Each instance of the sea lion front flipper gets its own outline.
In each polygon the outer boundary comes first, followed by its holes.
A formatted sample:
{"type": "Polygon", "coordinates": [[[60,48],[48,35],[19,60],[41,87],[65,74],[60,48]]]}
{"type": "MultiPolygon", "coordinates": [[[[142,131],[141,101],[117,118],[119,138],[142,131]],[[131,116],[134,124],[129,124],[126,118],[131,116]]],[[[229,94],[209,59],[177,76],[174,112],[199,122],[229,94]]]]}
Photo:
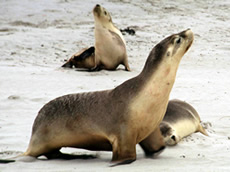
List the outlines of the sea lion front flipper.
{"type": "Polygon", "coordinates": [[[155,131],[154,131],[146,138],[139,143],[143,150],[144,150],[145,154],[146,157],[150,157],[150,158],[157,154],[161,153],[165,148],[165,145],[162,134],[161,135],[160,127],[157,127],[155,131]]]}
{"type": "Polygon", "coordinates": [[[124,63],[125,69],[127,71],[131,71],[130,67],[129,66],[127,59],[124,63]]]}
{"type": "Polygon", "coordinates": [[[103,69],[101,65],[97,66],[95,66],[95,67],[88,70],[90,72],[95,72],[99,71],[103,69]]]}
{"type": "Polygon", "coordinates": [[[129,164],[136,160],[136,146],[134,141],[133,139],[135,138],[132,138],[126,135],[126,137],[122,139],[121,138],[117,139],[114,139],[112,143],[113,154],[111,164],[112,164],[111,167],[119,165],[122,165],[129,164]]]}

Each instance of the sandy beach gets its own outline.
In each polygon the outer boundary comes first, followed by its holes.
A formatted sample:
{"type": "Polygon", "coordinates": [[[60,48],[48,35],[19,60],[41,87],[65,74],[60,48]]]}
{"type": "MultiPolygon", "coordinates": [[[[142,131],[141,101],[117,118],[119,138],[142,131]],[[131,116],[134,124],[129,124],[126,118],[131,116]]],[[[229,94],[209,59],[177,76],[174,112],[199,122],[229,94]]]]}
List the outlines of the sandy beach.
{"type": "Polygon", "coordinates": [[[98,155],[98,159],[86,160],[37,160],[33,162],[18,162],[6,164],[0,164],[0,171],[56,171],[60,172],[69,171],[203,171],[230,171],[230,108],[229,104],[230,88],[230,1],[222,0],[205,0],[201,1],[193,0],[159,1],[141,0],[132,1],[128,0],[87,0],[83,1],[63,0],[19,0],[0,0],[0,7],[0,134],[0,159],[13,157],[25,151],[28,145],[34,120],[38,112],[43,105],[54,98],[71,93],[109,89],[113,88],[125,81],[139,74],[143,67],[149,53],[153,47],[167,36],[190,28],[194,34],[194,41],[192,46],[181,61],[174,86],[171,93],[170,99],[178,99],[188,102],[196,108],[210,137],[205,136],[200,133],[195,133],[184,139],[176,146],[168,147],[157,157],[153,159],[146,159],[141,149],[137,144],[137,160],[131,164],[122,166],[110,167],[111,152],[92,152],[80,149],[64,148],[63,152],[80,154],[84,153],[98,155]],[[136,31],[135,35],[124,35],[131,72],[126,72],[121,64],[116,71],[85,72],[74,69],[66,69],[60,68],[64,61],[82,48],[94,45],[94,22],[92,8],[98,3],[105,7],[111,14],[114,24],[121,29],[129,27],[136,31]]]}

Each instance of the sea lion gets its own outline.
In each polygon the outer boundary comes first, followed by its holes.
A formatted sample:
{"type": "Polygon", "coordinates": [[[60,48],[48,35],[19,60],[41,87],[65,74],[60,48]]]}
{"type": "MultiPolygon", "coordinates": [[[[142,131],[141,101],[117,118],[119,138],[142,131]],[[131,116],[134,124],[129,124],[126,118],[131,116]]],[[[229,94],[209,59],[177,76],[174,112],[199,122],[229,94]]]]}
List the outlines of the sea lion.
{"type": "Polygon", "coordinates": [[[59,151],[62,147],[70,147],[81,148],[89,150],[96,150],[113,151],[112,162],[119,164],[127,164],[136,160],[136,144],[140,144],[149,155],[161,150],[164,145],[160,145],[157,137],[161,135],[159,126],[165,114],[168,102],[169,96],[175,80],[177,70],[182,56],[187,52],[193,41],[193,32],[189,29],[182,32],[169,36],[155,46],[150,53],[143,69],[141,73],[135,77],[126,81],[114,89],[101,91],[66,95],[55,99],[44,105],[38,113],[33,125],[31,139],[27,151],[22,155],[27,156],[38,157],[44,154],[48,159],[56,158],[60,158],[64,155],[59,151]],[[144,142],[150,134],[156,137],[151,144],[144,142]]]}
{"type": "Polygon", "coordinates": [[[109,13],[106,9],[101,6],[97,4],[93,10],[95,25],[94,33],[95,37],[95,44],[93,48],[89,49],[84,49],[77,53],[72,56],[62,67],[70,67],[74,66],[77,68],[86,68],[92,70],[101,70],[99,69],[115,70],[119,64],[123,64],[126,70],[130,72],[130,68],[128,63],[128,59],[126,51],[126,44],[121,32],[116,27],[113,23],[111,17],[109,13]]]}
{"type": "Polygon", "coordinates": [[[160,125],[160,129],[164,138],[166,145],[174,145],[178,143],[181,139],[195,132],[200,132],[205,135],[208,136],[207,132],[205,130],[200,123],[200,118],[196,110],[189,104],[183,101],[179,100],[173,100],[169,101],[166,113],[160,125]]]}

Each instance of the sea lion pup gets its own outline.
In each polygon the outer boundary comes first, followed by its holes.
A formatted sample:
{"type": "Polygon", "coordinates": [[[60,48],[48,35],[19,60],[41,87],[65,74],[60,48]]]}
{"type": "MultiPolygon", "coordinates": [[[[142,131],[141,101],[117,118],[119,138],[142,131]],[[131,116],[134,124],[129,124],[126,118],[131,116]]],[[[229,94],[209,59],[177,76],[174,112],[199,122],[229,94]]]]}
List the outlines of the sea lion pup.
{"type": "Polygon", "coordinates": [[[112,19],[109,13],[106,9],[101,6],[97,4],[93,10],[95,25],[94,33],[95,37],[95,42],[94,49],[84,49],[79,52],[71,57],[62,67],[70,67],[74,66],[77,68],[86,68],[92,70],[101,70],[99,69],[115,70],[119,64],[123,64],[126,70],[130,72],[130,68],[128,64],[128,59],[126,51],[126,44],[124,39],[120,30],[116,28],[112,21],[112,19]],[[86,55],[81,55],[84,54],[86,55]]]}
{"type": "Polygon", "coordinates": [[[143,69],[139,75],[126,81],[115,88],[110,90],[66,95],[55,99],[44,105],[38,114],[34,122],[30,142],[27,150],[23,155],[27,156],[38,157],[43,154],[48,158],[61,158],[63,154],[59,150],[63,147],[70,147],[81,148],[89,150],[96,150],[113,151],[112,162],[119,164],[127,164],[136,160],[136,144],[141,143],[146,149],[150,149],[148,153],[156,153],[162,146],[152,144],[145,145],[144,140],[152,133],[156,136],[161,135],[159,125],[163,118],[166,110],[170,93],[174,83],[178,66],[182,57],[192,44],[193,40],[193,32],[189,29],[182,32],[169,36],[155,46],[150,53],[143,69]]]}
{"type": "Polygon", "coordinates": [[[181,139],[195,132],[200,132],[205,135],[208,136],[207,132],[205,130],[200,123],[200,118],[196,110],[189,104],[183,101],[179,100],[173,100],[169,101],[166,113],[160,125],[160,129],[164,138],[166,145],[174,145],[178,143],[181,139]]]}

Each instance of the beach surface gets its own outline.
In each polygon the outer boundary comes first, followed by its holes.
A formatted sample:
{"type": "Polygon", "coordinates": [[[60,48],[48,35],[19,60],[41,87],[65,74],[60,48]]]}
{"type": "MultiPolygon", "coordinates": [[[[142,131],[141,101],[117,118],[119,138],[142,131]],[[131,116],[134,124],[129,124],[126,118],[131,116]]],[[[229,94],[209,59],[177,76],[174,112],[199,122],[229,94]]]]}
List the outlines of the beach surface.
{"type": "Polygon", "coordinates": [[[19,162],[4,164],[0,164],[0,171],[61,171],[164,171],[230,171],[230,106],[229,102],[230,90],[230,1],[222,0],[205,0],[201,1],[193,0],[159,1],[139,0],[134,1],[128,0],[87,0],[83,1],[63,0],[19,0],[0,0],[0,159],[15,157],[26,150],[30,139],[33,122],[42,106],[54,98],[67,94],[81,92],[111,89],[140,73],[152,48],[167,36],[190,28],[194,33],[194,43],[181,61],[174,86],[171,93],[170,99],[178,99],[188,102],[197,110],[210,137],[205,136],[200,133],[195,133],[179,142],[176,146],[168,147],[158,156],[152,159],[146,159],[141,149],[137,144],[137,160],[131,164],[122,166],[110,167],[112,152],[93,152],[79,149],[63,148],[63,152],[78,154],[90,154],[97,155],[98,159],[84,160],[37,160],[33,162],[19,162]],[[126,72],[121,64],[116,71],[108,71],[90,72],[61,68],[62,64],[80,49],[94,45],[94,22],[92,9],[98,2],[111,13],[114,24],[121,29],[129,27],[136,31],[135,35],[124,34],[127,46],[127,51],[131,72],[126,72]]]}

